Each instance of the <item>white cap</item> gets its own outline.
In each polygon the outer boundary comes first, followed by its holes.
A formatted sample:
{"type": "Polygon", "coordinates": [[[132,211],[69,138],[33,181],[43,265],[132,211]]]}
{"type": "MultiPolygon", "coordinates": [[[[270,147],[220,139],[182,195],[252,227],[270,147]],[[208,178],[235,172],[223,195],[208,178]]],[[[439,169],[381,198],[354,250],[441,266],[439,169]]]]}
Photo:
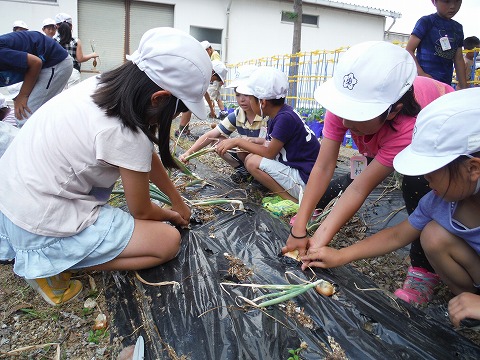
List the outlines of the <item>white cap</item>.
{"type": "Polygon", "coordinates": [[[413,176],[428,174],[443,167],[462,155],[470,154],[480,151],[480,88],[471,88],[444,95],[427,105],[419,114],[414,128],[412,142],[394,158],[393,166],[401,174],[413,176]]]}
{"type": "Polygon", "coordinates": [[[212,60],[212,64],[213,70],[220,78],[222,82],[224,82],[226,78],[228,70],[223,62],[218,60],[212,60]]]}
{"type": "Polygon", "coordinates": [[[249,77],[258,67],[254,65],[248,64],[238,67],[235,73],[235,77],[230,84],[229,84],[224,88],[233,88],[237,87],[241,84],[247,79],[249,78],[249,77]]]}
{"type": "Polygon", "coordinates": [[[63,23],[61,22],[66,22],[70,24],[72,24],[72,18],[69,14],[63,13],[59,13],[55,16],[55,20],[56,24],[63,23]]]}
{"type": "Polygon", "coordinates": [[[23,28],[28,30],[29,29],[27,25],[24,21],[20,20],[15,20],[13,24],[13,28],[18,27],[23,28]]]}
{"type": "Polygon", "coordinates": [[[44,27],[50,25],[55,25],[56,23],[54,19],[51,18],[47,18],[43,20],[42,27],[44,27]]]}
{"type": "Polygon", "coordinates": [[[334,114],[342,118],[353,121],[367,121],[375,118],[385,112],[390,106],[396,102],[410,89],[417,74],[417,68],[413,58],[406,50],[399,46],[385,41],[371,41],[358,44],[347,50],[339,60],[334,70],[334,76],[314,91],[314,98],[325,108],[334,114]]]}
{"type": "Polygon", "coordinates": [[[262,66],[255,70],[246,81],[237,87],[237,92],[246,95],[252,95],[258,98],[267,100],[285,98],[287,94],[289,85],[287,75],[280,70],[272,67],[262,66]]]}
{"type": "Polygon", "coordinates": [[[205,119],[208,115],[204,102],[204,95],[207,90],[212,75],[212,63],[208,55],[196,39],[182,31],[171,28],[164,27],[150,29],[142,36],[138,49],[131,55],[127,55],[127,59],[130,60],[154,82],[163,89],[170,92],[184,103],[188,109],[201,119],[205,119]]]}
{"type": "Polygon", "coordinates": [[[4,95],[0,93],[0,109],[7,107],[6,99],[5,99],[4,95]]]}
{"type": "Polygon", "coordinates": [[[204,50],[209,49],[207,48],[211,47],[211,45],[209,41],[205,40],[201,42],[202,47],[203,45],[204,50]]]}

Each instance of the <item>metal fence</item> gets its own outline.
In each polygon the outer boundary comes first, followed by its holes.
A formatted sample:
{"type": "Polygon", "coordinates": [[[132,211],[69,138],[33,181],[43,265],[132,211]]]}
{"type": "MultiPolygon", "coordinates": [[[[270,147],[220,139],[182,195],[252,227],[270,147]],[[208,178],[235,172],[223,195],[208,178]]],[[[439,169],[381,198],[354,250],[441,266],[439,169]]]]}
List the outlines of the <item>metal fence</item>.
{"type": "MultiPolygon", "coordinates": [[[[245,61],[240,63],[227,65],[228,71],[227,79],[224,85],[228,85],[234,79],[237,68],[242,65],[251,64],[259,66],[271,66],[279,69],[288,74],[290,85],[290,89],[287,99],[287,103],[295,108],[305,117],[316,117],[320,114],[323,117],[324,112],[319,103],[314,100],[313,96],[314,90],[333,75],[337,63],[342,53],[346,51],[349,47],[343,47],[332,51],[320,50],[309,52],[302,52],[295,54],[278,55],[245,61]]],[[[474,59],[475,69],[471,70],[471,77],[472,81],[468,81],[470,86],[480,86],[480,56],[477,56],[480,49],[476,49],[463,52],[474,52],[474,59]]],[[[225,103],[229,107],[236,107],[235,94],[233,89],[229,89],[223,88],[222,93],[225,103]]],[[[456,86],[455,75],[451,85],[456,86]]],[[[405,46],[405,43],[398,43],[399,46],[405,46]]]]}

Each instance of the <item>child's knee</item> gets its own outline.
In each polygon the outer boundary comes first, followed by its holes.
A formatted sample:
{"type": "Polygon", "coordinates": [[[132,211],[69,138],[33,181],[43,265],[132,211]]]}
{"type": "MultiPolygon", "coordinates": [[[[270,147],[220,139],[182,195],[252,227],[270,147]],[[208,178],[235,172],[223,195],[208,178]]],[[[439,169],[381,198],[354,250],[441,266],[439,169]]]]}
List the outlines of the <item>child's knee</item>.
{"type": "Polygon", "coordinates": [[[181,238],[180,232],[175,228],[171,227],[165,237],[164,241],[164,245],[162,255],[163,258],[165,258],[165,262],[171,260],[177,256],[180,252],[181,238]]]}
{"type": "Polygon", "coordinates": [[[259,168],[261,160],[261,157],[255,154],[250,154],[245,157],[244,164],[245,168],[251,173],[259,168]]]}
{"type": "Polygon", "coordinates": [[[422,231],[420,238],[421,244],[424,251],[429,252],[433,251],[440,250],[448,243],[449,239],[453,235],[449,233],[440,225],[436,221],[432,221],[426,225],[422,231]]]}

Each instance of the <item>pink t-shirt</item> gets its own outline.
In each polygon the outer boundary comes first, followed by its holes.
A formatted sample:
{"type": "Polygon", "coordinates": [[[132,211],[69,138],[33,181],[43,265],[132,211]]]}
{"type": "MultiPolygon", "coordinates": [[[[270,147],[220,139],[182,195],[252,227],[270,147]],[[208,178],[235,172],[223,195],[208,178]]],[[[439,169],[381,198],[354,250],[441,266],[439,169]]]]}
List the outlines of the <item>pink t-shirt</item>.
{"type": "MultiPolygon", "coordinates": [[[[353,139],[358,148],[359,153],[364,154],[368,157],[374,158],[383,165],[389,167],[393,167],[393,159],[398,153],[411,143],[412,137],[412,133],[416,118],[406,115],[400,114],[391,122],[386,122],[378,132],[373,135],[359,136],[352,134],[353,139]]],[[[443,95],[454,91],[454,89],[450,86],[427,77],[417,76],[414,82],[414,90],[416,99],[422,109],[431,102],[443,95]]],[[[324,123],[323,136],[329,139],[342,142],[346,132],[347,128],[343,126],[343,119],[327,111],[324,123]]]]}

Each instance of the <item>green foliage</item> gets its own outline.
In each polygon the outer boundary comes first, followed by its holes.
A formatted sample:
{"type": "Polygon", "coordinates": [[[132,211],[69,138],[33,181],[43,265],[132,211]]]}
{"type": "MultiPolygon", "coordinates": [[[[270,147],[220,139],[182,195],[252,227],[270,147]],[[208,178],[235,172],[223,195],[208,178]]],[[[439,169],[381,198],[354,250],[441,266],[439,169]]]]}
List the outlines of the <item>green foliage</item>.
{"type": "Polygon", "coordinates": [[[317,109],[307,108],[298,108],[296,109],[297,113],[299,113],[303,120],[308,123],[311,122],[315,121],[319,122],[323,122],[324,117],[325,113],[325,108],[321,107],[317,109]]]}
{"type": "Polygon", "coordinates": [[[287,18],[291,20],[294,20],[298,18],[298,13],[294,12],[285,11],[284,13],[287,18]]]}
{"type": "Polygon", "coordinates": [[[300,360],[300,353],[302,350],[302,348],[301,348],[294,349],[289,349],[288,351],[291,356],[286,360],[300,360]]]}
{"type": "Polygon", "coordinates": [[[94,312],[94,308],[82,308],[82,315],[85,317],[92,314],[94,312]]]}
{"type": "Polygon", "coordinates": [[[110,335],[106,329],[100,329],[98,330],[90,330],[88,334],[88,338],[87,339],[89,343],[92,343],[99,344],[100,340],[110,335]]]}

